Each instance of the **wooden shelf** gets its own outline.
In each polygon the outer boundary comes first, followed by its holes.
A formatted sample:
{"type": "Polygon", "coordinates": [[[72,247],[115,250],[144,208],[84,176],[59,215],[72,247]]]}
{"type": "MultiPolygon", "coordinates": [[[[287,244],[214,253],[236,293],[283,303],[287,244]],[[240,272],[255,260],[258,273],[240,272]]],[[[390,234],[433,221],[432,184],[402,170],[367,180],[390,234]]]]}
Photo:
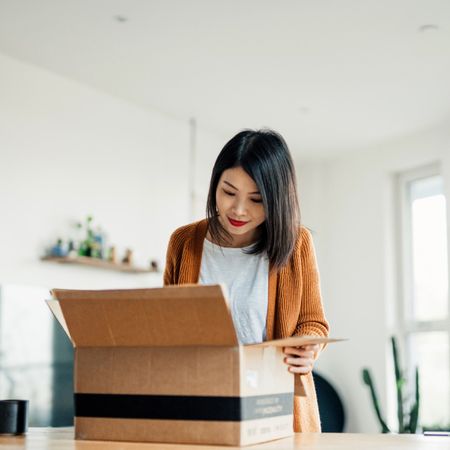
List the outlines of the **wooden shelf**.
{"type": "Polygon", "coordinates": [[[46,256],[41,258],[42,261],[45,261],[63,264],[73,264],[87,266],[92,267],[123,272],[134,273],[155,273],[159,271],[150,268],[148,269],[119,263],[115,263],[97,258],[77,256],[78,257],[60,257],[46,256]]]}

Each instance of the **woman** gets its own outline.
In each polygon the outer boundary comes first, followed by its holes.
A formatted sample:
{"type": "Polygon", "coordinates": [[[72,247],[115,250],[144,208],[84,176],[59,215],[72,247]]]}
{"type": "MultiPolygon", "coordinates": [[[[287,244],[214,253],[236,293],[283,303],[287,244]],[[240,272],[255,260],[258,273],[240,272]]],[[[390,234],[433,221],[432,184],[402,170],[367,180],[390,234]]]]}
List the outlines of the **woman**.
{"type": "MultiPolygon", "coordinates": [[[[314,249],[310,232],[300,225],[300,215],[297,197],[294,165],[284,139],[277,132],[265,130],[242,130],[224,146],[214,165],[209,190],[206,219],[177,229],[172,235],[168,247],[164,281],[165,285],[190,283],[211,284],[223,283],[227,285],[231,312],[239,340],[243,344],[301,335],[328,336],[328,324],[324,316],[314,249]]],[[[303,347],[284,347],[287,369],[301,379],[306,395],[294,397],[294,430],[306,432],[320,431],[320,422],[314,385],[311,372],[320,349],[317,344],[303,347]]]]}

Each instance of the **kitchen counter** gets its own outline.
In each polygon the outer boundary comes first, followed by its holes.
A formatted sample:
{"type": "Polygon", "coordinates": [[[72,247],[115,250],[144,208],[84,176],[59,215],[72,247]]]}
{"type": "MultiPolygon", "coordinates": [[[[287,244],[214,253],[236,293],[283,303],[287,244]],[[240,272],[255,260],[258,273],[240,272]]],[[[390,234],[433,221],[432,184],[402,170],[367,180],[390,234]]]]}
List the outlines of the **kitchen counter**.
{"type": "MultiPolygon", "coordinates": [[[[417,435],[377,434],[333,433],[299,433],[295,436],[265,443],[247,447],[253,450],[263,449],[268,450],[356,450],[371,449],[394,450],[421,450],[450,449],[450,437],[441,437],[417,435]]],[[[231,449],[236,447],[147,443],[139,443],[95,441],[77,441],[73,439],[74,433],[73,428],[31,428],[25,436],[0,436],[0,449],[47,450],[152,450],[160,449],[171,450],[192,450],[231,449]]]]}

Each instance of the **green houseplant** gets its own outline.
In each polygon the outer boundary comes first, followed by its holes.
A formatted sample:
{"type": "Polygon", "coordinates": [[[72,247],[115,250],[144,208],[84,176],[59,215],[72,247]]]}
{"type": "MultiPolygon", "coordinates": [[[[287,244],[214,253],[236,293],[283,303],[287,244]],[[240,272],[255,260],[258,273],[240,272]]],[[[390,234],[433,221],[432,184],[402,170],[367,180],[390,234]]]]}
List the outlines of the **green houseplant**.
{"type": "MultiPolygon", "coordinates": [[[[418,425],[419,407],[420,403],[419,384],[419,374],[417,366],[415,369],[415,392],[414,399],[410,407],[408,412],[406,412],[410,402],[408,402],[404,392],[405,382],[404,374],[400,367],[398,350],[396,338],[392,335],[391,340],[396,384],[397,402],[398,433],[415,433],[418,425]]],[[[374,384],[370,369],[364,367],[361,374],[364,382],[369,388],[374,409],[378,420],[380,424],[382,433],[389,433],[391,431],[382,415],[377,393],[374,384]]]]}

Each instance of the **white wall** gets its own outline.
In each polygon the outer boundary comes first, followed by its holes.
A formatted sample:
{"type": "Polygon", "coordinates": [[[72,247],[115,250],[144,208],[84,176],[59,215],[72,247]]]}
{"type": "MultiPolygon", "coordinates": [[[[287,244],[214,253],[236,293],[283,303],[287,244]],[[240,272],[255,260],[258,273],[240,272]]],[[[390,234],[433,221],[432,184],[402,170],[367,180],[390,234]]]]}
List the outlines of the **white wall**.
{"type": "Polygon", "coordinates": [[[374,414],[367,389],[361,381],[361,369],[365,366],[371,367],[384,411],[388,403],[390,407],[389,417],[393,418],[395,405],[392,399],[391,354],[388,339],[395,330],[395,305],[397,301],[396,264],[394,175],[399,172],[435,162],[441,162],[447,188],[447,198],[450,198],[450,127],[443,125],[427,132],[327,161],[299,160],[297,164],[301,204],[304,224],[313,229],[321,277],[321,283],[325,307],[333,336],[350,338],[348,342],[332,345],[324,352],[316,368],[333,381],[344,399],[348,417],[347,432],[379,432],[379,427],[374,414]]]}
{"type": "MultiPolygon", "coordinates": [[[[32,284],[42,286],[107,288],[157,285],[161,283],[161,275],[136,275],[82,268],[58,266],[38,261],[45,248],[58,237],[69,238],[72,229],[70,224],[92,214],[96,223],[106,229],[110,242],[116,244],[120,254],[128,246],[134,249],[137,262],[147,264],[150,259],[157,259],[163,266],[168,238],[173,229],[192,220],[189,205],[189,124],[166,116],[158,112],[143,109],[80,84],[0,54],[0,212],[1,218],[0,249],[0,283],[32,284]]],[[[200,153],[205,154],[203,148],[214,147],[214,134],[197,130],[200,153]]],[[[219,148],[211,148],[214,155],[219,148]]],[[[202,166],[203,157],[197,163],[202,166]]]]}
{"type": "Polygon", "coordinates": [[[196,161],[194,187],[194,192],[195,196],[194,203],[194,219],[198,220],[205,217],[207,197],[212,170],[216,159],[225,144],[233,136],[220,136],[215,133],[205,130],[201,122],[197,124],[198,130],[196,141],[196,161]]]}

